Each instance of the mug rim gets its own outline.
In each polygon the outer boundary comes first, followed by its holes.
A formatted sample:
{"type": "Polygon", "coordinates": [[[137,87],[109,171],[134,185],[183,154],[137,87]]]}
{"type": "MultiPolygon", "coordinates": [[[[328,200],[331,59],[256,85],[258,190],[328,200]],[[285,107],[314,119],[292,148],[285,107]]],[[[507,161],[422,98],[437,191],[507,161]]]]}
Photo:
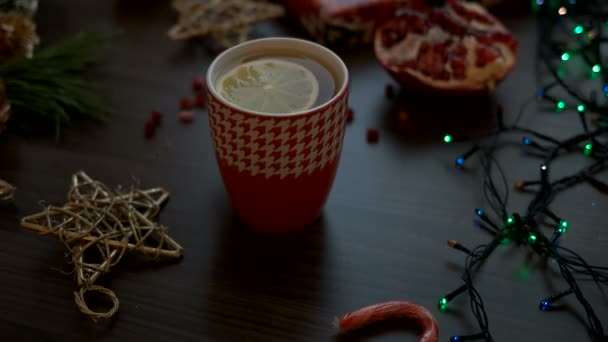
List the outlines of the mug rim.
{"type": "Polygon", "coordinates": [[[212,96],[223,105],[229,107],[235,111],[247,113],[260,116],[278,118],[291,117],[315,113],[332,105],[347,91],[350,81],[350,76],[345,63],[336,53],[324,46],[308,40],[288,37],[270,37],[251,40],[232,47],[219,54],[211,63],[207,71],[206,77],[207,89],[212,96]],[[219,61],[236,49],[250,45],[254,45],[266,42],[274,42],[280,43],[282,41],[290,41],[309,46],[320,50],[328,55],[337,62],[344,76],[344,78],[339,90],[327,101],[317,106],[304,110],[291,113],[268,113],[260,112],[244,108],[233,104],[226,100],[216,91],[214,83],[211,76],[219,61]]]}

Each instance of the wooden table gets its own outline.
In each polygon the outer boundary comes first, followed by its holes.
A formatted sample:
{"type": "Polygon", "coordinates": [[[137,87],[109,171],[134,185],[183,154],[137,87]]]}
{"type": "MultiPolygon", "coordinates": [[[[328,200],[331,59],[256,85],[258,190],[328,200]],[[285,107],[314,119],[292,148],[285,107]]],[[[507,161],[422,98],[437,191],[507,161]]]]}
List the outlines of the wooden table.
{"type": "MultiPolygon", "coordinates": [[[[446,239],[456,239],[471,247],[491,238],[472,226],[473,208],[484,205],[478,168],[474,161],[464,172],[453,168],[453,159],[469,147],[467,142],[446,146],[439,141],[445,132],[482,131],[491,125],[485,101],[437,109],[423,101],[418,130],[403,135],[395,131],[393,105],[384,95],[384,85],[391,80],[366,48],[342,54],[352,73],[351,105],[356,111],[355,121],[348,127],[339,173],[321,221],[300,236],[286,238],[257,235],[240,226],[233,213],[215,163],[206,112],[197,112],[193,125],[183,125],[176,119],[179,97],[190,94],[192,77],[203,74],[214,55],[197,43],[170,42],[165,33],[176,19],[167,1],[71,1],[49,0],[41,2],[38,20],[42,41],[48,43],[81,29],[120,30],[123,34],[117,38],[110,59],[94,78],[111,105],[111,117],[105,126],[82,122],[65,131],[60,144],[49,138],[20,137],[10,134],[0,135],[0,176],[20,187],[14,206],[0,206],[0,341],[63,341],[92,339],[152,341],[210,340],[231,341],[357,341],[371,337],[375,341],[417,341],[416,333],[399,324],[381,325],[344,338],[335,336],[334,317],[365,305],[388,300],[411,300],[431,308],[440,323],[442,342],[454,334],[476,333],[478,329],[469,312],[468,298],[461,296],[452,302],[448,313],[439,313],[435,305],[440,297],[459,286],[464,255],[446,247],[446,239]],[[61,274],[56,268],[68,269],[62,245],[50,238],[19,229],[18,219],[41,209],[41,204],[63,204],[71,174],[80,170],[110,185],[132,183],[135,178],[143,187],[162,186],[171,191],[171,200],[160,216],[160,222],[170,227],[172,236],[184,246],[185,258],[177,264],[159,264],[128,257],[105,280],[121,300],[120,313],[111,323],[93,325],[78,312],[71,297],[76,285],[71,275],[61,274]],[[154,107],[167,114],[154,140],[143,139],[143,124],[154,107]],[[381,129],[380,143],[367,145],[364,134],[370,126],[381,129]]],[[[570,311],[546,313],[537,310],[540,299],[563,289],[564,285],[536,256],[529,259],[525,249],[507,244],[484,266],[476,282],[486,304],[496,341],[588,341],[579,307],[573,304],[574,316],[570,311]]],[[[554,208],[570,221],[571,229],[563,242],[593,263],[605,264],[608,239],[605,214],[608,206],[605,196],[583,184],[557,198],[554,208]]],[[[519,66],[499,88],[495,98],[504,104],[506,118],[513,118],[523,102],[535,93],[535,26],[531,17],[507,17],[506,22],[520,39],[519,66]]],[[[522,154],[518,135],[499,154],[510,182],[537,176],[538,160],[522,154]]],[[[538,113],[533,109],[521,122],[562,137],[579,129],[575,116],[538,113]]],[[[254,36],[302,34],[285,28],[288,21],[258,25],[254,36]]],[[[586,286],[600,318],[608,325],[608,301],[594,286],[586,286]]],[[[559,163],[557,173],[567,173],[584,165],[584,157],[573,157],[559,163]]],[[[523,210],[531,196],[513,193],[509,210],[523,210]]]]}

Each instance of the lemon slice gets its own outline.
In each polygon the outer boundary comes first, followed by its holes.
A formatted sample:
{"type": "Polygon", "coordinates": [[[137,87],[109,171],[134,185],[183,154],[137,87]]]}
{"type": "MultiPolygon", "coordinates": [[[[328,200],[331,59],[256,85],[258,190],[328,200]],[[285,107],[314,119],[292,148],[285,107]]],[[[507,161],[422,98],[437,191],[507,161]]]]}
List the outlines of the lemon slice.
{"type": "Polygon", "coordinates": [[[220,78],[216,86],[221,96],[233,104],[245,109],[265,113],[273,114],[282,113],[287,114],[309,109],[315,104],[319,91],[318,81],[312,72],[300,65],[292,62],[274,59],[263,59],[244,63],[236,67],[220,78]]]}

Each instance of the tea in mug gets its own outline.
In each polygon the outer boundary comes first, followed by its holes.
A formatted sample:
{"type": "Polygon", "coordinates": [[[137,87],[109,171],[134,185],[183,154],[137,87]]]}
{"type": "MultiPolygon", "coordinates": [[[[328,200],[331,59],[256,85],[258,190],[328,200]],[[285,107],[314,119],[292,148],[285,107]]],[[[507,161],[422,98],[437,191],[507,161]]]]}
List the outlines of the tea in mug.
{"type": "Polygon", "coordinates": [[[244,58],[227,72],[217,78],[215,88],[225,100],[243,109],[266,114],[289,114],[304,111],[318,106],[329,101],[336,93],[336,81],[330,70],[314,59],[303,56],[297,56],[286,54],[258,55],[244,58]]]}

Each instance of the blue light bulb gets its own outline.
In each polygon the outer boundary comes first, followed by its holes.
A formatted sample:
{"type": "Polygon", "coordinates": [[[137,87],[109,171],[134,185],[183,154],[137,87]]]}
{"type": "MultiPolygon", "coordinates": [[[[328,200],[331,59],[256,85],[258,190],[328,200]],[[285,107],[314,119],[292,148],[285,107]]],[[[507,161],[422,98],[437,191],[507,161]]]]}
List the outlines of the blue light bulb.
{"type": "Polygon", "coordinates": [[[541,311],[548,311],[551,305],[550,301],[545,299],[541,301],[539,307],[541,311]]]}
{"type": "Polygon", "coordinates": [[[481,217],[484,213],[485,212],[481,209],[476,209],[476,214],[481,217]]]}
{"type": "Polygon", "coordinates": [[[537,95],[540,97],[544,96],[545,92],[546,91],[542,88],[541,88],[537,90],[537,95]]]}
{"type": "Polygon", "coordinates": [[[530,138],[526,136],[526,137],[523,138],[523,140],[524,144],[529,145],[531,144],[531,140],[530,138]]]}
{"type": "Polygon", "coordinates": [[[603,87],[603,91],[606,93],[608,93],[608,85],[606,85],[603,87]]]}
{"type": "Polygon", "coordinates": [[[456,165],[459,167],[463,166],[464,162],[464,158],[462,157],[460,157],[456,159],[456,165]]]}
{"type": "Polygon", "coordinates": [[[461,340],[460,336],[452,336],[450,339],[451,342],[457,342],[461,341],[461,340]]]}

